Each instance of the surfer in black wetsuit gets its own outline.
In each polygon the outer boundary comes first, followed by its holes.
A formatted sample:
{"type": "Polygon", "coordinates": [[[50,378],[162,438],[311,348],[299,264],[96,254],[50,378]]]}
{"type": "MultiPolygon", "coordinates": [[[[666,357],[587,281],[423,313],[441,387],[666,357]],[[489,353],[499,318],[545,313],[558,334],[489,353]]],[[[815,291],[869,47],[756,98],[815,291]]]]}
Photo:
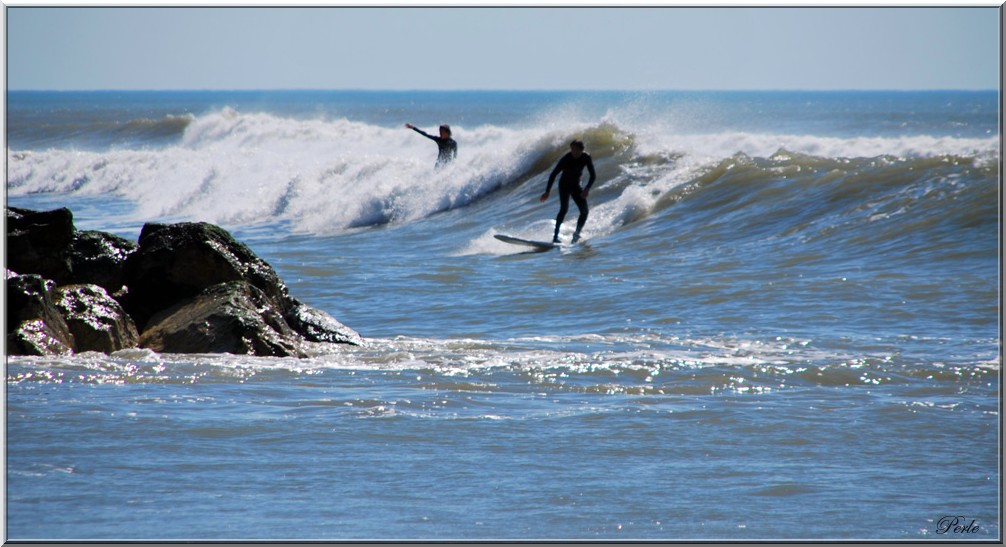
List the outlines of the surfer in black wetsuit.
{"type": "Polygon", "coordinates": [[[436,164],[436,169],[445,166],[457,157],[457,143],[451,136],[451,130],[449,126],[445,124],[439,127],[440,137],[436,137],[428,134],[407,122],[404,127],[411,129],[424,136],[436,142],[439,150],[438,158],[436,164]]]}
{"type": "Polygon", "coordinates": [[[580,238],[581,231],[587,219],[588,213],[588,205],[586,200],[591,186],[595,183],[596,176],[591,156],[584,152],[584,143],[576,139],[570,144],[571,151],[561,158],[549,177],[546,190],[539,200],[545,202],[548,198],[555,178],[561,172],[562,174],[559,181],[560,207],[556,220],[553,242],[559,244],[559,231],[568,209],[571,196],[579,210],[579,216],[572,242],[576,243],[580,238]],[[588,169],[590,177],[585,188],[580,188],[580,181],[584,166],[588,169]]]}

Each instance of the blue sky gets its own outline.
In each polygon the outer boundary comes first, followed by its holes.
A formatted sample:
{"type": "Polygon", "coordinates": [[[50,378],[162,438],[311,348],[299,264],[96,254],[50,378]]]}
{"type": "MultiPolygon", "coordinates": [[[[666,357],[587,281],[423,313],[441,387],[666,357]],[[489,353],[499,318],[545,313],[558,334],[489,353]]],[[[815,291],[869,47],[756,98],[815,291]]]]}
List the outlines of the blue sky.
{"type": "Polygon", "coordinates": [[[995,6],[974,8],[786,7],[644,7],[628,8],[436,7],[182,8],[45,8],[7,7],[7,89],[570,89],[669,90],[798,89],[823,90],[868,89],[997,89],[999,84],[999,14],[995,6]]]}

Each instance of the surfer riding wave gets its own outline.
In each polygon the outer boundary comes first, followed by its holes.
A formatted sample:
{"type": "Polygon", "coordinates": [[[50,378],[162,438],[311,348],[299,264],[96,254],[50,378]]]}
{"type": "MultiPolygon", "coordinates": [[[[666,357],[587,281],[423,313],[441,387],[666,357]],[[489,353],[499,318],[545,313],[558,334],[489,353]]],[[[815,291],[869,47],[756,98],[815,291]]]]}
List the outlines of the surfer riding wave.
{"type": "Polygon", "coordinates": [[[541,196],[540,201],[545,202],[548,198],[556,176],[562,172],[559,182],[560,202],[560,209],[556,219],[553,243],[559,243],[559,231],[568,210],[570,197],[580,210],[577,225],[572,241],[575,244],[580,238],[582,229],[587,219],[589,211],[586,199],[592,186],[595,182],[596,176],[591,156],[584,152],[585,147],[582,141],[575,140],[570,143],[571,151],[562,157],[550,174],[545,192],[541,196]],[[580,188],[580,181],[584,167],[588,169],[590,176],[586,187],[580,188]]]}

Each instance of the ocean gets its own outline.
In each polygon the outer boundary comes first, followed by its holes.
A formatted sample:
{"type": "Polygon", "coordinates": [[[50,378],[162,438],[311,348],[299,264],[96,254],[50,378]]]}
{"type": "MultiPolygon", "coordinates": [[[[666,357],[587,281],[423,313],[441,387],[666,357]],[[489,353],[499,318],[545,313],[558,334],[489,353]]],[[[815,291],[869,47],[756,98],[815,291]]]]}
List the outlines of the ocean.
{"type": "Polygon", "coordinates": [[[999,96],[994,92],[385,92],[369,91],[7,92],[7,205],[43,210],[68,206],[78,227],[136,239],[145,222],[207,221],[225,228],[275,268],[295,298],[331,314],[366,338],[362,347],[338,346],[307,359],[158,353],[143,349],[65,357],[6,358],[6,533],[14,540],[823,540],[1001,540],[1001,154],[999,96]],[[578,212],[571,204],[559,248],[541,253],[495,240],[496,233],[546,241],[553,232],[558,192],[541,204],[548,174],[574,138],[583,140],[598,172],[582,243],[569,245],[578,212]],[[459,153],[452,165],[434,170],[437,146],[403,126],[409,122],[435,135],[438,124],[450,123],[459,153]]]}

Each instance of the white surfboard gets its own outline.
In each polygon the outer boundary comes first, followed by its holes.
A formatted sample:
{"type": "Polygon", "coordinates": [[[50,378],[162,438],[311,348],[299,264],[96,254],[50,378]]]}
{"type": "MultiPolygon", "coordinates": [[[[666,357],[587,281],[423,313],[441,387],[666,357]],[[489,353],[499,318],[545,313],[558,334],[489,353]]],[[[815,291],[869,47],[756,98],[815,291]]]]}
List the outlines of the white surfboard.
{"type": "Polygon", "coordinates": [[[546,251],[561,246],[558,244],[549,242],[528,240],[511,236],[500,234],[495,234],[494,237],[499,240],[507,243],[529,247],[542,251],[546,251]]]}

